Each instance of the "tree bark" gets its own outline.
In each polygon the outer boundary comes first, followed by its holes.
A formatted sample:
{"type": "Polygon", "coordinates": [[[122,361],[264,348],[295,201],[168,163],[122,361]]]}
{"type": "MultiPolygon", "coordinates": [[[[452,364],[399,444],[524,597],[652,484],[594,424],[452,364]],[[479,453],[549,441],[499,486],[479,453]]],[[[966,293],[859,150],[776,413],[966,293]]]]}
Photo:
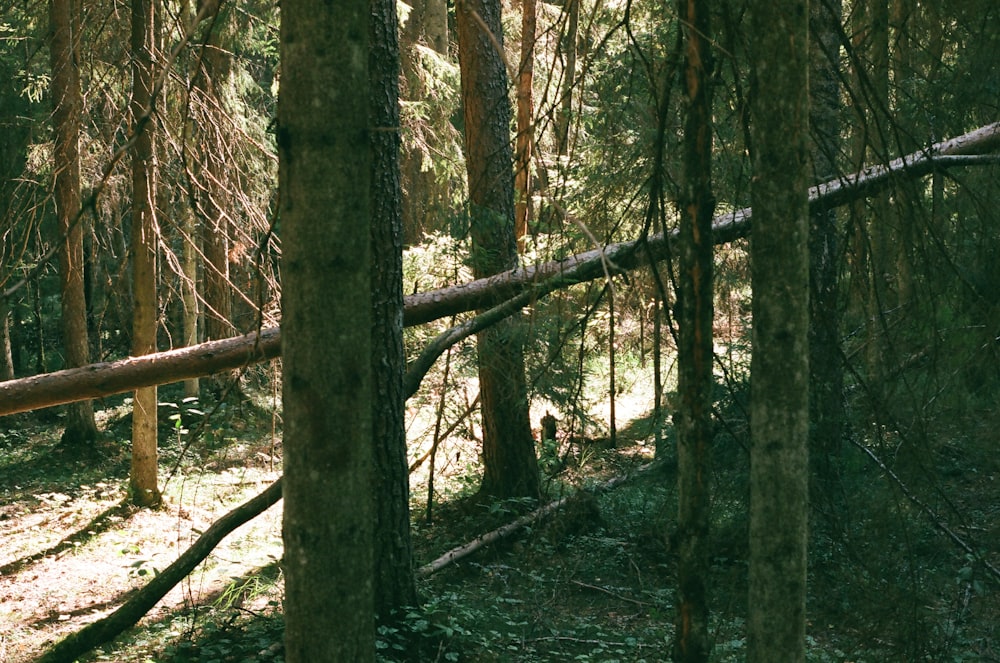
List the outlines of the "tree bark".
{"type": "MultiPolygon", "coordinates": [[[[458,5],[456,17],[465,123],[465,149],[470,201],[473,273],[478,279],[514,268],[518,261],[514,227],[513,172],[509,130],[511,115],[507,76],[502,52],[503,40],[500,0],[465,0],[458,5]]],[[[477,340],[483,425],[483,477],[480,494],[487,498],[540,497],[540,480],[530,426],[524,366],[522,330],[517,320],[509,318],[478,334],[477,340]]]]}
{"type": "Polygon", "coordinates": [[[535,0],[522,0],[522,23],[520,63],[518,73],[517,100],[517,125],[515,159],[515,236],[517,240],[519,253],[524,251],[524,237],[527,231],[527,223],[530,212],[531,182],[531,162],[534,142],[532,121],[533,107],[532,90],[536,19],[535,0]]]}
{"type": "Polygon", "coordinates": [[[750,556],[747,653],[750,663],[796,662],[805,660],[807,530],[808,509],[808,343],[809,267],[808,147],[809,107],[808,82],[808,0],[779,0],[775,3],[751,5],[750,18],[752,78],[755,89],[751,104],[753,171],[751,196],[755,220],[750,242],[753,320],[751,374],[750,556]]]}
{"type": "Polygon", "coordinates": [[[713,435],[713,335],[714,307],[712,225],[715,203],[712,187],[712,77],[711,30],[708,2],[700,0],[679,0],[679,10],[684,38],[682,89],[686,110],[683,145],[683,182],[679,201],[680,229],[678,240],[679,273],[677,298],[678,322],[678,390],[680,401],[674,419],[677,433],[678,485],[678,594],[673,659],[680,663],[698,663],[707,661],[711,650],[707,588],[710,563],[708,540],[710,519],[711,473],[710,460],[713,435]]]}
{"type": "Polygon", "coordinates": [[[556,133],[557,151],[560,156],[567,156],[569,149],[570,128],[572,116],[573,91],[575,83],[576,73],[577,47],[580,0],[564,0],[563,11],[566,15],[566,25],[563,32],[560,36],[559,49],[563,69],[562,74],[560,106],[556,118],[556,133]]]}
{"type": "MultiPolygon", "coordinates": [[[[55,197],[60,242],[59,263],[61,298],[62,332],[67,367],[79,367],[89,363],[89,349],[86,302],[84,287],[83,212],[81,208],[79,135],[82,100],[78,64],[79,8],[75,0],[53,0],[50,5],[51,35],[50,51],[52,68],[52,91],[53,101],[55,197]]],[[[65,443],[78,445],[92,442],[98,436],[92,403],[86,400],[71,404],[67,409],[66,427],[62,438],[65,443]]]]}
{"type": "Polygon", "coordinates": [[[285,660],[291,663],[327,661],[375,661],[374,531],[376,518],[373,467],[373,310],[371,271],[373,165],[371,132],[382,129],[371,124],[371,4],[366,0],[318,4],[301,0],[288,0],[282,4],[281,43],[282,81],[278,104],[279,189],[283,247],[283,327],[284,472],[285,660]],[[331,282],[341,289],[331,298],[331,282]]]}
{"type": "MultiPolygon", "coordinates": [[[[198,290],[198,269],[195,216],[190,209],[185,209],[179,212],[183,215],[182,227],[184,243],[183,247],[181,288],[182,292],[182,323],[184,346],[189,347],[198,344],[198,325],[199,313],[198,290]]],[[[200,382],[199,377],[193,377],[184,381],[184,392],[186,397],[198,397],[200,393],[200,382]]]]}
{"type": "MultiPolygon", "coordinates": [[[[155,212],[156,180],[152,114],[153,61],[155,12],[153,0],[132,0],[131,45],[133,64],[133,88],[131,108],[135,138],[132,157],[132,242],[133,321],[132,356],[139,356],[155,352],[157,328],[157,222],[155,212]]],[[[157,486],[157,390],[155,386],[138,388],[134,395],[132,419],[132,449],[130,475],[130,490],[132,502],[141,506],[152,506],[161,502],[161,496],[157,486]]]]}
{"type": "Polygon", "coordinates": [[[222,202],[226,179],[224,158],[222,152],[226,140],[222,129],[225,112],[224,86],[230,75],[231,61],[223,42],[228,19],[228,11],[221,11],[217,0],[199,0],[199,14],[205,13],[210,32],[205,40],[201,58],[202,66],[194,81],[202,95],[204,127],[201,132],[202,169],[204,173],[201,236],[204,259],[203,297],[204,303],[204,328],[206,341],[227,338],[233,335],[232,302],[229,262],[229,216],[222,202]],[[204,8],[210,2],[212,8],[204,8]]]}
{"type": "Polygon", "coordinates": [[[0,297],[0,380],[13,380],[15,376],[10,330],[10,314],[8,300],[4,297],[0,297]]]}
{"type": "Polygon", "coordinates": [[[374,587],[376,619],[384,625],[400,618],[402,607],[417,604],[412,562],[409,505],[409,476],[406,457],[405,404],[402,381],[405,364],[403,341],[403,285],[400,162],[400,116],[398,100],[399,51],[396,9],[394,0],[372,0],[370,73],[371,77],[370,120],[375,129],[371,134],[373,156],[371,186],[372,226],[371,255],[379,257],[371,263],[373,314],[372,342],[374,475],[375,479],[375,562],[374,587]]]}

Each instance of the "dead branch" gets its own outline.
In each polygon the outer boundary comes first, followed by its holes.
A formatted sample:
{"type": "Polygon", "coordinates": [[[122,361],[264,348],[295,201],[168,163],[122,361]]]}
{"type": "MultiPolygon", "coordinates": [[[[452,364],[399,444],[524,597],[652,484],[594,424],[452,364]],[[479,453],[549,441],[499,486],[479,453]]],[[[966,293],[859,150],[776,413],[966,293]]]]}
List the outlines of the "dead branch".
{"type": "Polygon", "coordinates": [[[176,585],[180,582],[230,533],[266,510],[281,498],[281,477],[263,492],[227,513],[210,527],[175,561],[110,615],[88,625],[79,631],[64,638],[38,659],[38,663],[70,663],[94,648],[113,639],[136,624],[144,615],[176,585]]]}
{"type": "MultiPolygon", "coordinates": [[[[447,552],[435,560],[419,568],[416,572],[416,577],[425,577],[433,574],[450,564],[469,555],[486,546],[496,542],[512,534],[528,524],[541,520],[565,506],[575,495],[570,495],[554,501],[518,518],[510,523],[482,535],[465,544],[447,552]]],[[[600,494],[607,491],[630,479],[645,473],[653,467],[653,462],[641,467],[633,473],[614,477],[592,488],[583,490],[596,494],[600,494]]]]}

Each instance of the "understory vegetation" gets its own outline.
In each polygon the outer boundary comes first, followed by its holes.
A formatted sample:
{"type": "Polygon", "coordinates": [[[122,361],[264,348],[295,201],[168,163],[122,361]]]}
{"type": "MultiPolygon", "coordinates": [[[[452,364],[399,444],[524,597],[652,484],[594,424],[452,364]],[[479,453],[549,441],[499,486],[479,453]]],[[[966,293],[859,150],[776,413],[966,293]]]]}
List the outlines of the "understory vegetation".
{"type": "MultiPolygon", "coordinates": [[[[384,661],[661,661],[669,658],[673,639],[676,497],[672,426],[650,414],[650,363],[635,334],[620,336],[616,445],[610,445],[606,403],[608,366],[596,349],[608,340],[595,330],[580,337],[579,328],[566,339],[563,361],[538,351],[530,365],[559,370],[577,362],[580,342],[588,344],[579,388],[561,391],[536,379],[533,422],[549,411],[558,415],[557,441],[538,447],[548,498],[576,495],[555,514],[417,581],[421,604],[407,609],[398,625],[378,630],[379,656],[384,661]],[[593,490],[609,478],[624,475],[630,478],[608,491],[593,490]],[[665,452],[652,464],[657,436],[665,452]]],[[[1000,413],[992,396],[996,376],[978,376],[971,381],[953,382],[920,412],[899,391],[874,404],[870,387],[853,380],[849,390],[850,436],[842,449],[836,480],[812,501],[810,543],[808,661],[990,661],[1000,657],[998,578],[989,574],[1000,556],[999,462],[994,448],[1000,413]],[[872,412],[894,417],[875,425],[872,412]]],[[[4,525],[0,578],[0,661],[30,661],[44,645],[111,611],[187,547],[213,521],[281,475],[281,419],[271,371],[255,370],[219,404],[185,401],[178,387],[161,390],[161,465],[165,468],[164,506],[152,511],[129,506],[123,488],[128,471],[129,399],[106,399],[98,409],[103,441],[84,456],[59,443],[59,418],[47,411],[7,418],[0,439],[0,517],[4,525]]],[[[83,661],[282,661],[280,510],[274,507],[233,534],[133,630],[83,661]]],[[[457,348],[447,374],[441,361],[409,409],[412,532],[416,567],[523,514],[530,506],[517,501],[484,505],[471,499],[478,483],[474,365],[469,348],[457,348]],[[436,429],[434,503],[428,508],[427,483],[436,429]],[[431,414],[443,408],[438,426],[431,414]]],[[[719,353],[710,590],[713,661],[737,661],[745,658],[748,456],[745,329],[724,329],[734,342],[719,353]]],[[[939,361],[935,367],[914,363],[904,384],[934,382],[934,375],[955,375],[939,361]]],[[[533,333],[558,336],[543,327],[533,333]]]]}

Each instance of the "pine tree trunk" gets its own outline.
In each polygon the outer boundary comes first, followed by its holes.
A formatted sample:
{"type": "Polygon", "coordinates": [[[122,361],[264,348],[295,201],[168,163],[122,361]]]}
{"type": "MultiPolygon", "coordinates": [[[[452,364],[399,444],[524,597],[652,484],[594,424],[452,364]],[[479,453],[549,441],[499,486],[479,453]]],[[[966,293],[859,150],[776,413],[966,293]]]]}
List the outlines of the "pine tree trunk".
{"type": "Polygon", "coordinates": [[[371,5],[367,0],[318,4],[301,0],[282,2],[281,41],[282,81],[278,104],[279,183],[283,249],[283,391],[285,428],[284,487],[285,660],[289,663],[314,663],[322,661],[375,661],[374,535],[376,518],[373,467],[373,363],[372,314],[371,250],[372,132],[396,129],[372,124],[369,68],[371,5]],[[336,296],[331,296],[331,284],[337,284],[336,296]]]}
{"type": "Polygon", "coordinates": [[[808,245],[808,150],[809,110],[808,87],[808,3],[804,0],[782,0],[750,6],[751,61],[755,91],[751,105],[753,231],[751,235],[751,266],[753,321],[751,375],[750,557],[749,566],[748,659],[752,663],[794,663],[805,659],[806,562],[808,507],[808,337],[809,280],[808,245]]]}
{"type": "MultiPolygon", "coordinates": [[[[51,39],[52,87],[54,106],[53,120],[55,139],[54,153],[55,193],[57,211],[59,240],[62,244],[59,254],[61,297],[62,332],[67,368],[78,367],[89,363],[89,349],[84,281],[83,241],[84,229],[80,197],[80,167],[79,138],[82,101],[77,56],[79,33],[79,9],[74,0],[54,0],[51,4],[51,39]]],[[[82,401],[68,406],[66,427],[62,441],[72,444],[83,444],[93,441],[98,435],[91,401],[82,401]]]]}
{"type": "Polygon", "coordinates": [[[560,156],[568,155],[569,147],[570,127],[572,116],[573,89],[575,82],[576,74],[577,44],[579,17],[579,6],[580,0],[565,0],[563,10],[567,15],[567,22],[563,33],[560,37],[559,51],[563,67],[562,78],[562,92],[560,100],[560,106],[556,120],[556,131],[557,151],[560,156]]]}
{"type": "Polygon", "coordinates": [[[532,92],[536,18],[535,0],[522,0],[522,27],[520,63],[518,73],[517,102],[517,125],[515,159],[515,236],[517,240],[519,253],[524,251],[524,238],[530,213],[531,181],[531,164],[533,148],[533,129],[532,125],[533,105],[532,92]]]}
{"type": "Polygon", "coordinates": [[[216,7],[216,13],[207,20],[212,30],[206,40],[202,54],[202,68],[195,79],[202,96],[204,129],[201,136],[205,194],[202,203],[202,248],[204,255],[204,284],[203,288],[205,333],[206,340],[217,340],[233,336],[232,307],[232,287],[230,283],[229,250],[230,220],[222,201],[225,191],[226,178],[223,148],[227,139],[223,129],[225,109],[224,87],[230,76],[231,59],[223,41],[228,19],[228,12],[221,12],[216,7]]]}
{"type": "Polygon", "coordinates": [[[382,129],[372,132],[373,171],[371,180],[372,248],[371,282],[373,303],[372,354],[373,389],[372,408],[376,504],[375,549],[375,617],[382,625],[400,619],[402,607],[417,604],[413,571],[409,508],[409,474],[406,456],[405,407],[402,378],[405,368],[402,328],[403,292],[401,189],[399,176],[400,122],[398,98],[399,52],[396,10],[394,0],[373,0],[370,68],[372,125],[382,129]]]}
{"type": "MultiPolygon", "coordinates": [[[[198,344],[198,331],[199,309],[197,286],[198,278],[198,269],[195,216],[190,209],[185,209],[179,212],[182,216],[182,232],[184,239],[182,262],[182,315],[183,345],[189,347],[198,344]]],[[[184,392],[186,397],[198,397],[200,393],[200,379],[196,377],[184,381],[184,392]]]]}
{"type": "MultiPolygon", "coordinates": [[[[153,134],[154,126],[151,115],[151,96],[153,81],[154,5],[152,0],[132,0],[131,46],[133,61],[133,92],[131,106],[135,136],[132,159],[132,242],[133,323],[132,356],[139,356],[156,352],[157,314],[158,314],[156,269],[157,247],[157,223],[155,213],[156,187],[156,170],[153,134]]],[[[138,505],[151,506],[160,503],[161,497],[157,485],[157,390],[156,386],[139,388],[134,394],[132,429],[132,450],[130,474],[131,499],[138,505]]]]}
{"type": "MultiPolygon", "coordinates": [[[[461,4],[456,12],[465,124],[465,142],[470,201],[473,272],[478,279],[515,267],[518,262],[514,228],[513,171],[509,130],[511,115],[507,77],[503,62],[497,50],[503,43],[500,0],[470,0],[461,4]]],[[[539,497],[540,481],[529,419],[521,324],[515,319],[509,318],[477,335],[480,387],[482,397],[484,474],[480,494],[489,497],[539,497]]]]}
{"type": "Polygon", "coordinates": [[[712,70],[711,33],[708,2],[697,0],[683,0],[678,4],[684,31],[683,93],[687,114],[685,119],[683,157],[684,169],[681,196],[678,202],[680,212],[678,302],[678,407],[674,418],[677,432],[678,484],[678,589],[674,661],[688,663],[708,661],[711,645],[708,623],[707,581],[710,571],[708,536],[710,520],[713,377],[713,332],[714,312],[712,222],[715,204],[711,176],[713,133],[711,85],[712,70]]]}

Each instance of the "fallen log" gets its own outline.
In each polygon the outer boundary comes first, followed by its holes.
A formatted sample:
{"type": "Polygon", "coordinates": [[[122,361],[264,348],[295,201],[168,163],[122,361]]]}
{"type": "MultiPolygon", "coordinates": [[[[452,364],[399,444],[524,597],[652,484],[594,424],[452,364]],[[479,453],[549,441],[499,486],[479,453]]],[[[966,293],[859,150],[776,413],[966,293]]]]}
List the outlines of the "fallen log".
{"type": "MultiPolygon", "coordinates": [[[[236,338],[210,342],[181,349],[49,373],[0,383],[0,416],[119,393],[233,369],[280,355],[280,328],[274,327],[236,338]]],[[[404,325],[413,326],[458,313],[495,306],[537,287],[534,297],[520,297],[522,307],[553,290],[604,277],[607,270],[627,271],[666,257],[677,234],[673,231],[626,242],[613,244],[560,260],[520,268],[463,284],[405,297],[404,325]]],[[[810,210],[819,211],[840,206],[890,187],[895,181],[920,177],[938,169],[998,162],[999,154],[986,154],[1000,150],[1000,121],[897,159],[810,188],[810,210]]],[[[752,213],[749,207],[716,216],[713,226],[713,242],[723,244],[749,235],[752,213]]]]}
{"type": "MultiPolygon", "coordinates": [[[[431,562],[420,567],[415,573],[417,577],[425,577],[433,574],[452,563],[469,555],[516,532],[527,525],[542,519],[562,508],[580,493],[576,493],[546,504],[533,511],[518,518],[512,522],[486,533],[459,547],[452,549],[431,562]]],[[[645,473],[653,467],[655,463],[648,463],[630,474],[616,476],[594,487],[580,491],[595,494],[601,494],[621,484],[630,479],[645,473]]]]}
{"type": "Polygon", "coordinates": [[[97,363],[4,382],[0,382],[0,416],[82,400],[86,400],[130,391],[140,387],[170,383],[242,367],[277,357],[280,353],[280,328],[273,327],[239,337],[209,342],[168,351],[110,362],[97,363]]]}
{"type": "Polygon", "coordinates": [[[38,663],[70,663],[99,645],[110,641],[134,625],[175,586],[185,578],[228,534],[265,511],[281,498],[281,477],[263,492],[232,510],[214,523],[176,560],[111,614],[66,637],[47,651],[38,659],[38,663]]]}

